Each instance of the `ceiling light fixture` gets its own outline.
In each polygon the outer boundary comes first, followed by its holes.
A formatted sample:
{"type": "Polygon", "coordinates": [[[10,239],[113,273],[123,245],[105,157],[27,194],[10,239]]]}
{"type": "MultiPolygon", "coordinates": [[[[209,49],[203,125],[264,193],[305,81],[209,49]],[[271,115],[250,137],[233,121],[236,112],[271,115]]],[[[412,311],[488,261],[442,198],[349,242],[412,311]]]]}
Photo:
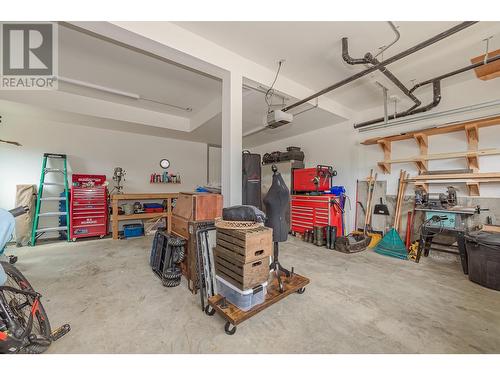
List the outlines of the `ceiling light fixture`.
{"type": "Polygon", "coordinates": [[[65,77],[58,76],[57,79],[58,81],[78,86],[89,88],[108,93],[125,97],[136,100],[141,100],[148,101],[167,106],[188,112],[194,110],[190,107],[183,107],[143,97],[137,94],[116,89],[83,81],[65,77]]]}

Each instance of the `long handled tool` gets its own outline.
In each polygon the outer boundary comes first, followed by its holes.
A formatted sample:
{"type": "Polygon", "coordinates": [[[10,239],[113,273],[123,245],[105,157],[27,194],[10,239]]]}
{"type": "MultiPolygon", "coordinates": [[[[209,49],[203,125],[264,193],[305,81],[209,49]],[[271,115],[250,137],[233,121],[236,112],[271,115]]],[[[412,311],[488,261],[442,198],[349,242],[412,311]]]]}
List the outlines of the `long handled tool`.
{"type": "Polygon", "coordinates": [[[375,251],[379,254],[393,257],[401,259],[408,259],[408,254],[407,249],[398,232],[401,218],[401,211],[405,190],[407,184],[406,180],[408,179],[406,171],[402,170],[400,172],[396,201],[395,212],[393,227],[382,239],[376,246],[375,251]]]}
{"type": "Polygon", "coordinates": [[[368,231],[371,231],[371,224],[372,210],[373,196],[375,185],[377,178],[378,174],[376,172],[373,178],[373,168],[370,172],[370,174],[368,182],[368,192],[366,208],[365,219],[364,234],[366,235],[368,231]]]}

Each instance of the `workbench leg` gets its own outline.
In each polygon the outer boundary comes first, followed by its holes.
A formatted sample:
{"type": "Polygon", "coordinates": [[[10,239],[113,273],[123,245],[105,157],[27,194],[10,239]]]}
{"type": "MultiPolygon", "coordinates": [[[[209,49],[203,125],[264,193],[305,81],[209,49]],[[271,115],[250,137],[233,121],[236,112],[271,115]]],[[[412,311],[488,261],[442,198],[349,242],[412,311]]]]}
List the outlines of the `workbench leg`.
{"type": "Polygon", "coordinates": [[[172,198],[168,198],[167,201],[167,233],[169,234],[171,233],[172,217],[172,198]]]}
{"type": "Polygon", "coordinates": [[[118,220],[118,200],[113,200],[112,203],[112,236],[113,240],[117,240],[118,238],[118,227],[119,229],[118,220]]]}
{"type": "Polygon", "coordinates": [[[465,235],[462,231],[457,234],[457,243],[461,261],[462,268],[464,274],[468,274],[468,263],[466,245],[465,239],[465,235]]]}
{"type": "Polygon", "coordinates": [[[418,248],[415,261],[418,264],[423,253],[424,256],[428,256],[432,240],[432,235],[426,235],[428,236],[421,235],[419,241],[418,248]]]}
{"type": "Polygon", "coordinates": [[[429,235],[425,237],[424,255],[424,257],[428,257],[429,255],[430,250],[432,242],[433,236],[434,235],[429,235]]]}

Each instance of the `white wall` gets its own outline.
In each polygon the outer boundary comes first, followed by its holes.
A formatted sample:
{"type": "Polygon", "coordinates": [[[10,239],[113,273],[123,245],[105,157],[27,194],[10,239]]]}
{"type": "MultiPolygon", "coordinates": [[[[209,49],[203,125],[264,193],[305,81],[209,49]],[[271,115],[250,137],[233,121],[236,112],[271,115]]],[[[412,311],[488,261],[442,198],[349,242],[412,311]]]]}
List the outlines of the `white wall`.
{"type": "MultiPolygon", "coordinates": [[[[377,166],[377,162],[383,160],[383,154],[379,146],[364,146],[359,143],[368,138],[401,133],[406,131],[433,126],[447,122],[451,118],[441,118],[433,121],[426,121],[402,127],[361,133],[353,129],[353,121],[348,121],[315,131],[252,148],[252,151],[262,154],[276,150],[285,151],[287,146],[300,146],[306,154],[305,167],[313,167],[318,164],[332,165],[338,172],[338,176],[334,178],[334,185],[344,185],[351,199],[352,213],[346,212],[346,222],[352,227],[354,219],[356,179],[362,179],[368,176],[371,168],[379,172],[378,179],[387,181],[388,196],[396,194],[399,169],[405,169],[412,175],[418,174],[414,164],[394,164],[391,175],[383,175],[377,166]]],[[[486,81],[473,80],[451,86],[444,85],[442,104],[432,112],[447,110],[465,105],[500,99],[500,80],[486,81]]],[[[465,135],[461,132],[429,137],[429,153],[435,153],[457,151],[465,151],[467,147],[465,135]]],[[[500,148],[500,125],[479,129],[479,148],[500,148]]],[[[412,140],[392,143],[392,158],[400,158],[418,155],[419,151],[416,143],[412,140]]],[[[451,169],[466,168],[465,160],[459,159],[448,160],[435,160],[429,162],[429,169],[451,169]]],[[[480,157],[480,172],[500,172],[500,155],[480,157]]],[[[481,184],[481,197],[500,197],[500,183],[481,184]]],[[[380,116],[384,110],[378,109],[369,113],[362,113],[358,116],[361,121],[380,116]]],[[[461,115],[461,120],[486,114],[485,111],[461,115]]],[[[459,195],[466,195],[465,185],[457,184],[459,195]]],[[[433,186],[432,191],[444,192],[446,185],[433,186]]],[[[407,188],[407,194],[411,194],[411,188],[407,188]]],[[[495,110],[500,113],[500,107],[495,110]]]]}
{"type": "Polygon", "coordinates": [[[124,191],[129,193],[140,192],[172,192],[193,190],[197,185],[206,183],[207,169],[206,144],[134,134],[42,120],[37,121],[32,118],[4,116],[0,129],[0,138],[21,142],[22,148],[0,142],[0,169],[1,173],[0,194],[0,207],[9,209],[13,207],[15,202],[15,185],[20,184],[38,184],[40,175],[43,152],[63,153],[68,155],[69,173],[105,174],[112,185],[113,167],[120,166],[127,171],[124,191]],[[171,161],[170,173],[181,173],[182,184],[149,184],[150,174],[154,172],[161,173],[159,162],[163,157],[171,161]]]}

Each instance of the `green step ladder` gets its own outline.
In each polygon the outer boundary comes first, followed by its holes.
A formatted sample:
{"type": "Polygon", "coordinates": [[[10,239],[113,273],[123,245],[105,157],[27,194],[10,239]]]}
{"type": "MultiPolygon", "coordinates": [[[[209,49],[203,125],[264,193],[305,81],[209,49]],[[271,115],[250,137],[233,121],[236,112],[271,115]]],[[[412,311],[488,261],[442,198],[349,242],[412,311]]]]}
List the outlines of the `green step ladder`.
{"type": "Polygon", "coordinates": [[[37,239],[47,232],[62,231],[66,232],[67,241],[70,241],[69,230],[70,219],[69,206],[69,191],[67,175],[67,156],[64,154],[44,153],[43,158],[41,174],[37,198],[36,207],[31,236],[31,246],[35,246],[37,239]],[[40,218],[51,216],[66,216],[66,226],[47,227],[39,228],[40,218]],[[57,211],[53,212],[41,212],[42,203],[48,201],[65,201],[66,212],[57,211]],[[64,196],[54,196],[46,197],[43,195],[44,191],[44,186],[59,186],[63,188],[64,196]],[[48,173],[62,174],[64,181],[62,182],[45,182],[45,178],[48,173]],[[47,165],[49,159],[60,164],[62,160],[62,166],[56,169],[51,161],[49,168],[47,165]]]}

